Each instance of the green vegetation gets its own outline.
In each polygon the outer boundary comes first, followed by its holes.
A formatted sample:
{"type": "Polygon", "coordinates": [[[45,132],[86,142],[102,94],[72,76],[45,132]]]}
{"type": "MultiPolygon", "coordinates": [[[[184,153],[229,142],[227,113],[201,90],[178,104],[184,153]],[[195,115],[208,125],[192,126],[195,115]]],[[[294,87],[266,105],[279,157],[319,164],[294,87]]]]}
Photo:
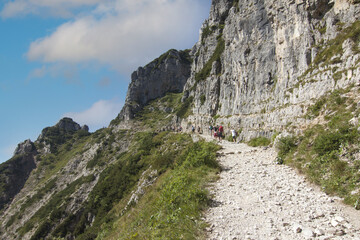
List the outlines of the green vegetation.
{"type": "Polygon", "coordinates": [[[201,39],[202,44],[204,44],[205,39],[209,36],[214,33],[217,27],[215,26],[206,26],[203,30],[202,32],[201,39]]]}
{"type": "Polygon", "coordinates": [[[104,226],[100,234],[103,239],[200,239],[205,237],[203,230],[206,224],[200,219],[202,211],[209,205],[209,194],[204,187],[207,182],[215,178],[215,174],[219,169],[215,152],[219,149],[215,144],[203,142],[191,143],[191,138],[187,135],[171,135],[162,145],[171,146],[175,143],[180,144],[181,148],[178,146],[172,149],[177,149],[177,154],[171,154],[167,148],[159,147],[167,152],[156,152],[157,156],[161,156],[160,165],[163,170],[155,185],[151,186],[147,194],[138,203],[125,213],[120,213],[123,208],[121,203],[115,209],[115,215],[121,215],[115,221],[115,225],[104,226]]]}
{"type": "Polygon", "coordinates": [[[356,21],[350,26],[342,30],[335,38],[331,40],[327,43],[325,48],[321,50],[314,60],[314,64],[317,65],[322,62],[326,63],[324,64],[329,64],[330,61],[332,57],[343,53],[342,45],[345,40],[350,39],[354,42],[354,46],[353,50],[358,53],[358,51],[357,47],[360,40],[360,21],[356,21]]]}
{"type": "Polygon", "coordinates": [[[321,125],[316,125],[309,128],[300,136],[291,136],[280,139],[277,146],[279,150],[279,157],[283,159],[286,164],[297,168],[309,178],[313,182],[319,185],[329,194],[335,194],[343,198],[346,203],[352,205],[356,208],[359,208],[360,196],[359,192],[360,172],[360,162],[356,156],[360,149],[360,134],[357,129],[359,126],[350,124],[349,121],[354,115],[358,117],[359,111],[354,104],[354,100],[347,93],[350,91],[356,91],[356,88],[352,89],[350,88],[342,90],[336,90],[319,99],[313,106],[308,109],[307,116],[323,118],[325,122],[321,125]]]}
{"type": "MultiPolygon", "coordinates": [[[[360,21],[356,21],[347,28],[342,28],[338,35],[333,39],[328,41],[327,43],[320,47],[320,51],[316,56],[310,67],[308,69],[303,75],[304,76],[316,69],[322,64],[326,66],[332,64],[336,63],[340,59],[335,56],[340,56],[343,54],[343,50],[342,46],[345,40],[350,39],[354,42],[352,50],[356,54],[360,52],[359,46],[360,40],[360,21]]],[[[318,30],[322,33],[326,31],[326,27],[318,30]]],[[[335,76],[338,77],[340,76],[335,76]]]]}
{"type": "Polygon", "coordinates": [[[56,153],[46,154],[48,155],[43,155],[39,157],[40,163],[35,173],[37,175],[41,178],[40,184],[44,183],[53,176],[59,171],[75,156],[79,155],[84,152],[85,146],[90,137],[85,137],[78,140],[72,144],[70,150],[67,144],[63,144],[63,145],[56,148],[58,149],[56,153]]]}
{"type": "Polygon", "coordinates": [[[258,138],[254,138],[250,140],[247,144],[250,146],[254,147],[263,146],[268,146],[271,142],[271,140],[265,137],[256,137],[258,138]]]}
{"type": "Polygon", "coordinates": [[[74,192],[76,188],[83,184],[91,182],[95,180],[94,175],[89,176],[80,178],[72,183],[67,187],[65,189],[54,195],[48,203],[37,211],[30,220],[27,221],[25,225],[18,230],[20,235],[23,236],[26,232],[30,231],[33,227],[39,224],[39,226],[31,239],[40,239],[46,236],[54,225],[59,221],[64,213],[65,209],[61,207],[62,205],[70,200],[70,195],[74,192]],[[46,218],[50,215],[49,219],[46,218]]]}
{"type": "Polygon", "coordinates": [[[292,152],[292,151],[296,146],[296,138],[292,136],[286,136],[288,137],[283,137],[279,139],[279,143],[278,141],[276,148],[277,147],[279,151],[278,155],[280,156],[278,157],[283,157],[292,152]]]}
{"type": "MultiPolygon", "coordinates": [[[[50,180],[22,205],[20,211],[13,216],[7,224],[7,228],[21,217],[21,213],[43,198],[48,194],[52,195],[49,201],[36,212],[18,231],[19,236],[23,236],[30,231],[35,231],[31,239],[38,239],[49,238],[60,239],[64,238],[71,232],[76,239],[95,239],[100,236],[102,240],[114,237],[118,239],[142,239],[146,238],[157,239],[204,238],[205,223],[201,219],[201,213],[209,204],[209,193],[205,189],[205,185],[216,178],[216,173],[221,170],[216,160],[216,151],[220,148],[212,143],[201,142],[193,143],[190,135],[165,132],[156,133],[152,132],[134,132],[130,138],[127,131],[121,131],[115,135],[108,129],[102,129],[90,136],[88,142],[96,142],[101,138],[99,149],[93,160],[89,162],[87,168],[106,167],[104,171],[98,176],[92,175],[84,176],[69,184],[63,189],[57,192],[52,190],[57,186],[58,179],[54,178],[50,180]],[[143,173],[149,169],[156,170],[154,184],[147,187],[145,194],[138,203],[126,204],[143,173]],[[82,207],[76,212],[69,212],[69,204],[74,201],[73,196],[80,188],[86,185],[93,184],[96,179],[96,184],[87,199],[83,199],[82,207]],[[113,149],[117,140],[128,137],[131,142],[128,152],[123,152],[113,149]],[[107,163],[109,158],[116,159],[112,164],[107,163]]],[[[84,148],[83,143],[79,144],[71,153],[76,155],[76,148],[84,148]]],[[[59,148],[58,154],[63,156],[62,148],[59,148]]],[[[58,158],[57,154],[52,154],[51,158],[58,158]]]]}
{"type": "Polygon", "coordinates": [[[182,51],[178,51],[180,56],[180,59],[176,58],[178,57],[171,53],[178,50],[172,49],[168,50],[168,51],[157,58],[150,63],[145,66],[147,66],[151,64],[155,64],[154,68],[152,70],[158,69],[161,64],[163,64],[166,59],[173,58],[180,60],[182,62],[189,63],[189,65],[193,61],[190,55],[190,49],[187,49],[182,51]]]}
{"type": "Polygon", "coordinates": [[[221,34],[218,38],[218,42],[215,50],[213,54],[209,60],[204,66],[202,70],[201,70],[195,74],[195,78],[196,82],[202,81],[206,79],[210,74],[212,68],[212,64],[216,61],[221,62],[221,55],[225,49],[225,42],[221,34]]]}
{"type": "Polygon", "coordinates": [[[176,109],[176,115],[181,118],[187,118],[192,112],[191,113],[193,102],[193,96],[189,97],[176,109]]]}
{"type": "Polygon", "coordinates": [[[193,97],[188,97],[183,103],[181,100],[183,96],[183,93],[168,93],[163,97],[152,101],[140,111],[137,115],[135,119],[141,125],[149,127],[153,129],[161,129],[165,127],[170,125],[172,120],[173,114],[181,118],[185,118],[189,116],[193,112],[191,112],[193,104],[193,97]]]}
{"type": "MultiPolygon", "coordinates": [[[[84,130],[73,131],[71,130],[66,130],[57,126],[52,126],[54,127],[48,127],[44,129],[43,130],[41,136],[42,134],[42,141],[50,145],[50,149],[52,153],[56,153],[63,144],[65,143],[69,144],[67,145],[68,151],[71,147],[72,143],[73,143],[80,139],[89,135],[91,134],[84,130]]],[[[65,118],[61,120],[66,123],[68,121],[70,125],[74,122],[69,118],[65,118]]]]}
{"type": "Polygon", "coordinates": [[[213,118],[215,122],[218,118],[222,117],[218,114],[214,116],[213,117],[213,118]]]}
{"type": "Polygon", "coordinates": [[[201,105],[203,105],[204,104],[206,100],[206,96],[204,94],[200,96],[201,105]]]}

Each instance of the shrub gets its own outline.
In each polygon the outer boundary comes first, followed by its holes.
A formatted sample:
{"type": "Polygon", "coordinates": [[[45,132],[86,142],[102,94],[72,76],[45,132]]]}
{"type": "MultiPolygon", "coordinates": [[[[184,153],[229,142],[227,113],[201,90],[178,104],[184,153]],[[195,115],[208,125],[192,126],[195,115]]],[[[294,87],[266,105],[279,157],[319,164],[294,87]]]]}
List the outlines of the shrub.
{"type": "Polygon", "coordinates": [[[338,132],[325,132],[325,133],[318,135],[314,142],[314,144],[313,148],[316,153],[320,155],[320,156],[332,151],[339,150],[340,145],[343,139],[343,136],[338,132]]]}
{"type": "Polygon", "coordinates": [[[213,168],[218,168],[219,166],[218,162],[216,160],[216,154],[214,153],[214,149],[218,149],[216,145],[212,143],[200,142],[196,142],[198,143],[193,144],[190,148],[184,163],[184,166],[199,167],[204,165],[213,168]]]}
{"type": "Polygon", "coordinates": [[[315,103],[315,104],[309,107],[308,112],[309,113],[313,116],[311,117],[317,117],[319,114],[322,108],[326,101],[326,99],[322,97],[323,98],[318,99],[315,103]]]}
{"type": "Polygon", "coordinates": [[[280,138],[276,146],[276,147],[279,151],[279,156],[282,157],[286,156],[289,152],[295,148],[296,148],[296,138],[292,136],[288,136],[280,138]]]}
{"type": "Polygon", "coordinates": [[[204,94],[200,96],[201,105],[203,105],[204,104],[206,100],[206,96],[204,94]]]}

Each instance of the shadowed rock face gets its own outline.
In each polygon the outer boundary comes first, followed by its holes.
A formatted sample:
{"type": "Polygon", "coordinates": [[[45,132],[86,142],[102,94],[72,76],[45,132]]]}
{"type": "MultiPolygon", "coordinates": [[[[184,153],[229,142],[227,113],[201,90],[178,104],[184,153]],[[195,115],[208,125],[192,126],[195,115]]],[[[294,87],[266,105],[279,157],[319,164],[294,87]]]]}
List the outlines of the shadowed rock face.
{"type": "Polygon", "coordinates": [[[124,120],[126,121],[132,119],[139,110],[150,101],[163,96],[169,92],[182,92],[185,84],[190,75],[191,63],[191,58],[188,51],[179,51],[171,49],[167,52],[144,67],[140,67],[132,74],[126,98],[126,101],[122,110],[118,117],[120,120],[124,120]]]}
{"type": "Polygon", "coordinates": [[[27,140],[22,143],[18,144],[13,158],[6,162],[0,165],[0,210],[3,209],[6,204],[10,203],[12,199],[16,194],[20,192],[28,178],[32,170],[36,168],[35,160],[34,158],[37,153],[34,143],[29,140],[27,140]]]}

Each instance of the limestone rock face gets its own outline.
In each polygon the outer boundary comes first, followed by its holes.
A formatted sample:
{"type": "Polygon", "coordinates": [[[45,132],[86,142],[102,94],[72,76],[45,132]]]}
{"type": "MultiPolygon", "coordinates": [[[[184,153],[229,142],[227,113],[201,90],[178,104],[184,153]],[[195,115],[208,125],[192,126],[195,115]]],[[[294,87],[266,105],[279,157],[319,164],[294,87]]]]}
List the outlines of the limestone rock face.
{"type": "Polygon", "coordinates": [[[201,30],[199,42],[193,47],[192,51],[195,57],[192,66],[191,76],[184,87],[185,96],[194,97],[193,116],[183,121],[205,126],[215,119],[236,128],[242,128],[247,136],[251,136],[251,132],[266,134],[273,130],[280,130],[290,122],[301,124],[306,124],[305,119],[301,118],[311,102],[330,90],[342,88],[356,82],[360,79],[358,64],[359,55],[357,51],[352,51],[358,42],[348,39],[339,39],[350,31],[359,17],[359,5],[347,0],[289,0],[234,1],[226,0],[213,0],[209,17],[204,23],[201,30]],[[333,52],[328,51],[330,43],[342,46],[343,51],[333,52]]]}
{"type": "Polygon", "coordinates": [[[144,67],[139,67],[131,76],[131,82],[129,86],[124,106],[118,117],[121,120],[127,121],[133,118],[138,111],[142,109],[142,107],[152,100],[163,96],[168,92],[182,92],[185,84],[190,75],[191,57],[188,51],[179,51],[171,49],[167,52],[144,67]]]}

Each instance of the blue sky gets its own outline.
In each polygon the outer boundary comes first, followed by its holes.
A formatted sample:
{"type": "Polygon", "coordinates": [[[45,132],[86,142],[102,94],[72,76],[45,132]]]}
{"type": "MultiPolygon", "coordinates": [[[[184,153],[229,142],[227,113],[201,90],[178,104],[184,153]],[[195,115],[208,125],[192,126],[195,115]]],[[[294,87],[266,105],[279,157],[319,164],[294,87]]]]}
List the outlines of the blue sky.
{"type": "Polygon", "coordinates": [[[35,141],[43,128],[54,125],[64,116],[69,116],[82,125],[87,123],[92,131],[105,126],[119,113],[123,104],[132,71],[154,59],[171,48],[180,49],[191,48],[199,38],[199,30],[203,22],[208,16],[211,0],[55,0],[1,0],[0,5],[0,109],[2,117],[0,123],[0,162],[9,160],[17,144],[27,139],[35,141]]]}

